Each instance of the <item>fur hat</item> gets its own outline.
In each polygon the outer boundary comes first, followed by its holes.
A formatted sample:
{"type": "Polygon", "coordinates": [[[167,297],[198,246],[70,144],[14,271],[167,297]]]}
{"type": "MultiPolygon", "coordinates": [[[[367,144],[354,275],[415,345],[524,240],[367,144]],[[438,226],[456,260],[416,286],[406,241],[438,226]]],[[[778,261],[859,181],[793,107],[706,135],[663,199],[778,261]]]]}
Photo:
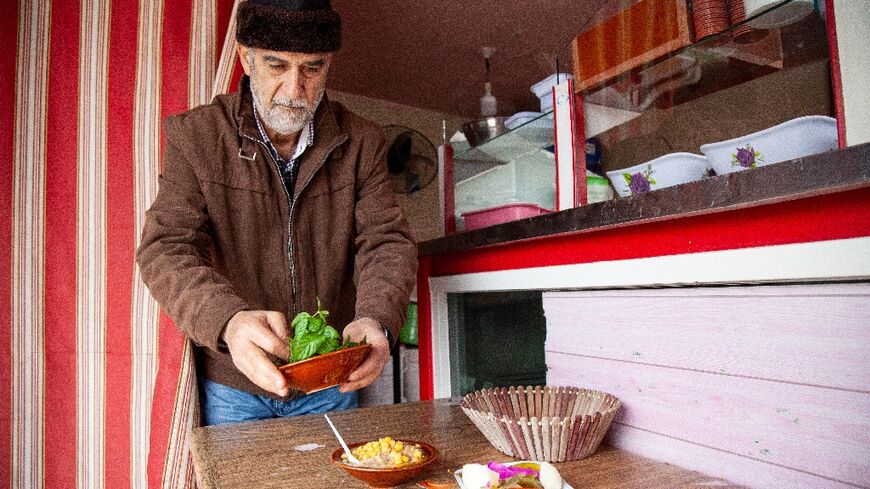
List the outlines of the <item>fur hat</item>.
{"type": "Polygon", "coordinates": [[[248,47],[280,51],[312,53],[337,51],[341,45],[341,19],[339,14],[330,8],[330,0],[247,0],[240,3],[237,14],[236,38],[239,43],[248,47]]]}

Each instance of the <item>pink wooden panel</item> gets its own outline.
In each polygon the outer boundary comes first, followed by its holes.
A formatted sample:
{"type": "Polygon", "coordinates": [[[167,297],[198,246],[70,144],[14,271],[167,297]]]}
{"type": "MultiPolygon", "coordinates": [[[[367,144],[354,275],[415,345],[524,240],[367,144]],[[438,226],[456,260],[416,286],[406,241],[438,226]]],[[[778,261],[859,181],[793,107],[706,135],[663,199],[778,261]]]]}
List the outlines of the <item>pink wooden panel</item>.
{"type": "Polygon", "coordinates": [[[627,425],[766,462],[861,486],[870,486],[870,394],[665,367],[547,352],[546,357],[548,368],[547,381],[548,385],[568,385],[602,390],[618,397],[625,405],[616,419],[627,425]]]}
{"type": "Polygon", "coordinates": [[[863,391],[870,391],[870,367],[867,362],[870,349],[870,284],[668,289],[651,290],[544,293],[544,306],[547,319],[547,350],[651,364],[863,391]]]}
{"type": "Polygon", "coordinates": [[[611,427],[606,442],[615,447],[657,460],[666,461],[672,464],[749,487],[769,489],[853,489],[855,486],[761,461],[748,457],[693,443],[620,424],[615,422],[611,427]]]}

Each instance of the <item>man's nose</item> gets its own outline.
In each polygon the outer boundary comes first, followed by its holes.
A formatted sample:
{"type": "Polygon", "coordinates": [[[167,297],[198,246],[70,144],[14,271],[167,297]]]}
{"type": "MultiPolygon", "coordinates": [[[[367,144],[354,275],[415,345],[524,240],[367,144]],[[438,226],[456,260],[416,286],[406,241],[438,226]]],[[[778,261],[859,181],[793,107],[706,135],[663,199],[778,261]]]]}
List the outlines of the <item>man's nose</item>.
{"type": "Polygon", "coordinates": [[[278,92],[282,97],[289,98],[293,100],[304,98],[305,94],[303,77],[299,71],[290,69],[292,70],[287,70],[282,78],[282,82],[278,92]]]}

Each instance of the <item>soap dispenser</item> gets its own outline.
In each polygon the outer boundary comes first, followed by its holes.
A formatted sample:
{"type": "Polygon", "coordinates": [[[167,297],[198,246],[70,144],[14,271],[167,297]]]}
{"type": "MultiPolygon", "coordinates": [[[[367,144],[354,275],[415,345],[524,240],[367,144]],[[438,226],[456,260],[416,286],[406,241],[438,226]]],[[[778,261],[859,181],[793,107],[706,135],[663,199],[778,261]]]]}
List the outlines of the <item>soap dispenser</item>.
{"type": "Polygon", "coordinates": [[[484,86],[484,95],[480,99],[480,113],[482,117],[488,117],[495,116],[497,112],[497,101],[496,97],[492,95],[492,88],[490,82],[486,82],[484,86]]]}
{"type": "Polygon", "coordinates": [[[490,61],[494,54],[496,49],[493,47],[482,47],[480,51],[483,56],[485,63],[485,75],[484,94],[480,99],[480,111],[481,117],[491,117],[496,115],[497,111],[497,102],[496,98],[492,93],[492,86],[490,82],[491,65],[490,61]]]}

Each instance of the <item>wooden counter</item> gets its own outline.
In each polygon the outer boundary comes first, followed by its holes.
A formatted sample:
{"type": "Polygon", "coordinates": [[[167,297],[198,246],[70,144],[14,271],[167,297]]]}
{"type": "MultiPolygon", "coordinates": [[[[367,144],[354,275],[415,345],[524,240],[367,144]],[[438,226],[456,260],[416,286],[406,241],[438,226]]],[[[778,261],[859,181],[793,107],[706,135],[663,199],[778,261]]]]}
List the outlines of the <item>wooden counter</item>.
{"type": "MultiPolygon", "coordinates": [[[[194,429],[191,447],[200,488],[327,488],[366,487],[331,463],[330,455],[339,446],[321,414],[194,429]],[[293,448],[305,444],[323,445],[311,451],[299,451],[293,448]]],[[[397,438],[419,439],[430,443],[440,450],[441,458],[420,477],[402,486],[412,489],[422,479],[445,481],[453,479],[447,469],[459,469],[464,463],[513,460],[493,448],[454,402],[446,399],[375,407],[331,414],[331,418],[348,442],[369,440],[388,435],[397,438]]],[[[707,487],[712,486],[725,489],[738,487],[721,480],[637,456],[602,445],[596,454],[584,460],[556,464],[567,482],[577,489],[609,488],[638,489],[707,487]]]]}

